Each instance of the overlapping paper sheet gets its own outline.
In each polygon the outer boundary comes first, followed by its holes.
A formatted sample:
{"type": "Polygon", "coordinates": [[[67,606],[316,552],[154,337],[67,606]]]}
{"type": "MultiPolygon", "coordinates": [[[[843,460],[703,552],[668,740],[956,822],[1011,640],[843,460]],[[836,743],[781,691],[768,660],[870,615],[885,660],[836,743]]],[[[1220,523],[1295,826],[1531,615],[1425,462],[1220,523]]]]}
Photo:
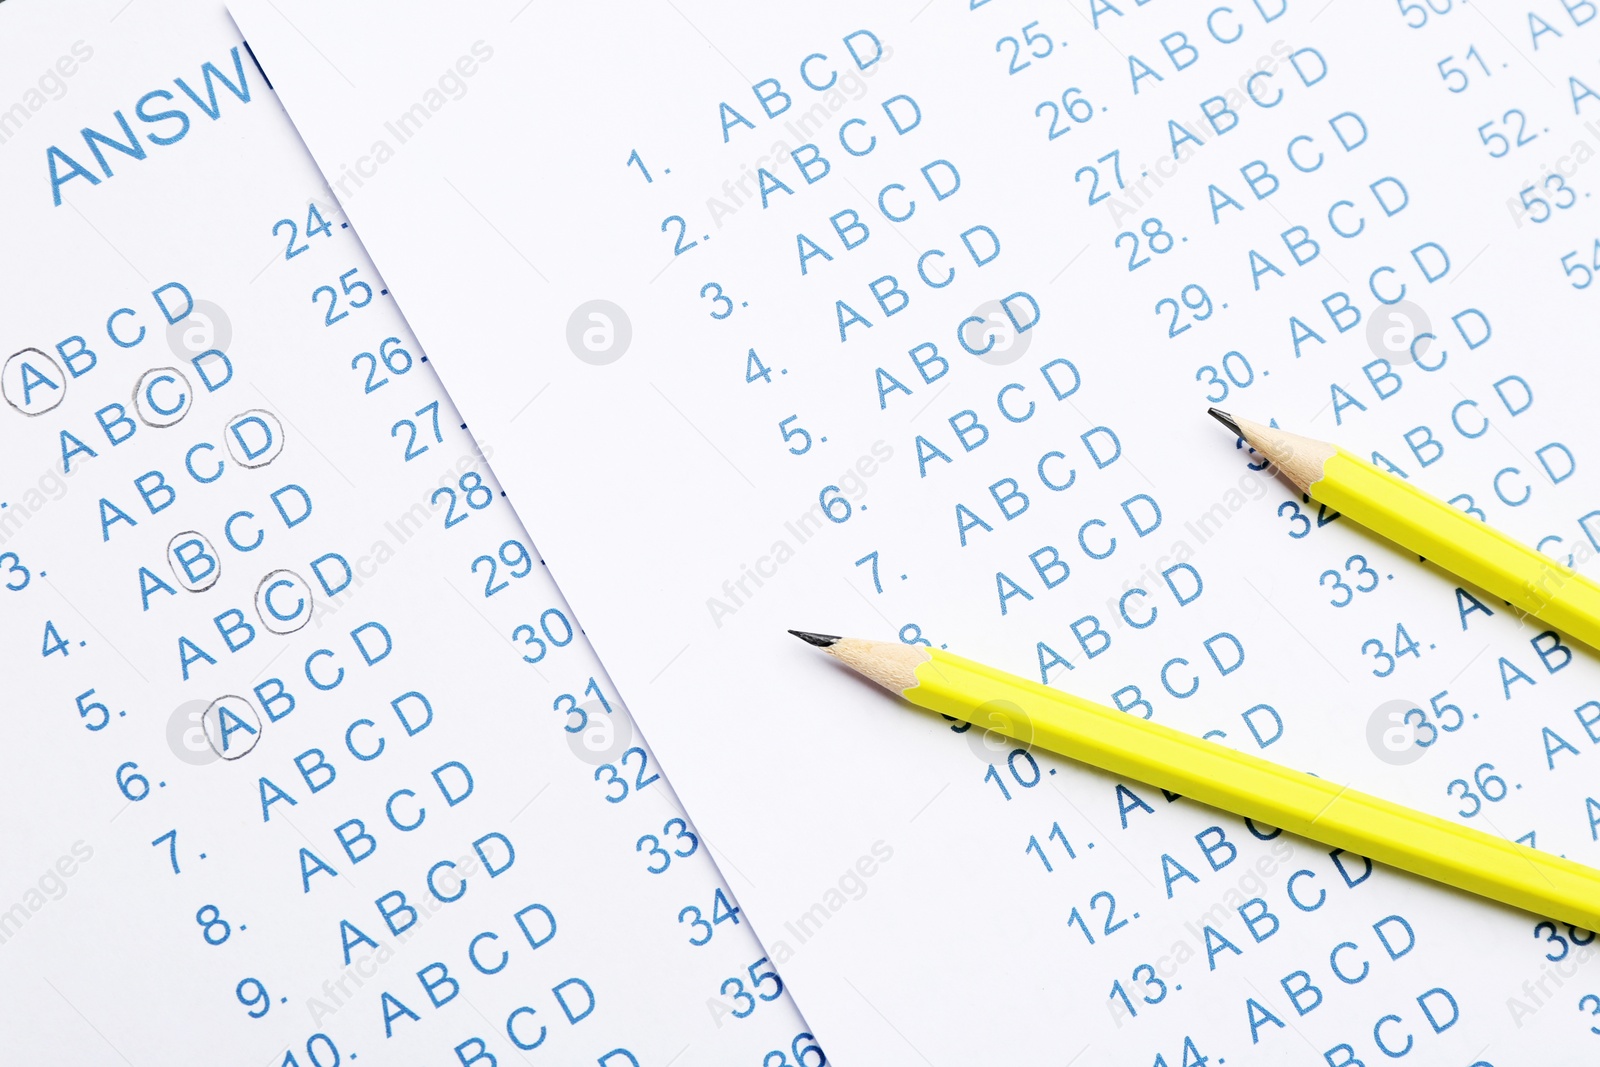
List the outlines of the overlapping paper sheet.
{"type": "Polygon", "coordinates": [[[1277,482],[1203,413],[1208,403],[1342,443],[1592,574],[1597,498],[1592,403],[1600,98],[1591,5],[1405,0],[1012,3],[437,5],[234,1],[234,12],[469,423],[502,444],[496,471],[724,867],[801,1007],[839,1063],[1372,1063],[1402,1052],[1430,1063],[1583,1062],[1594,1054],[1592,936],[1416,880],[900,706],[784,634],[791,627],[933,643],[1243,749],[1584,861],[1596,861],[1594,659],[1486,596],[1377,541],[1277,482]]]}

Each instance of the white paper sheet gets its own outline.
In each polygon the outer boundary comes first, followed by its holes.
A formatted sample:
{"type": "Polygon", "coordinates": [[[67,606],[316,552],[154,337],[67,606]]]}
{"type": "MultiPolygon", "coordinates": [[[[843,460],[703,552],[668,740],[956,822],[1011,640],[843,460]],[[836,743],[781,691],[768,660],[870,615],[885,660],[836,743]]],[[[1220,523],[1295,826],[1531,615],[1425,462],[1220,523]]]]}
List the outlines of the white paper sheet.
{"type": "Polygon", "coordinates": [[[832,1057],[843,1063],[1374,1063],[1402,1053],[1430,1063],[1587,1062],[1595,1045],[1589,937],[1298,841],[1259,837],[1237,819],[1037,753],[1019,753],[893,703],[784,634],[791,627],[934,642],[1229,744],[1588,862],[1600,860],[1591,798],[1593,652],[1557,649],[1557,638],[1260,476],[1204,411],[1209,403],[1344,443],[1592,573],[1597,500],[1591,428],[1597,126],[1591,7],[1471,2],[1068,3],[526,5],[235,3],[232,8],[468,420],[507,445],[496,468],[697,820],[725,851],[735,890],[832,1057]]]}

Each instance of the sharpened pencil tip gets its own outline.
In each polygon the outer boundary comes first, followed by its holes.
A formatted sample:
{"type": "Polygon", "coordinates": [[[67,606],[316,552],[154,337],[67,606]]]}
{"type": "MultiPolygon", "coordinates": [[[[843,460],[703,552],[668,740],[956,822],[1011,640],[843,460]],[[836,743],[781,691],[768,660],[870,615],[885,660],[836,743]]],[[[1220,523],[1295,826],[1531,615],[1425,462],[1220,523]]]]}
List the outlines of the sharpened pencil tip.
{"type": "Polygon", "coordinates": [[[1226,413],[1215,407],[1212,407],[1207,410],[1209,414],[1236,435],[1242,437],[1243,435],[1238,425],[1230,414],[1226,413]]]}
{"type": "Polygon", "coordinates": [[[807,643],[820,648],[827,648],[832,646],[842,639],[837,636],[820,634],[790,629],[789,633],[807,643]]]}

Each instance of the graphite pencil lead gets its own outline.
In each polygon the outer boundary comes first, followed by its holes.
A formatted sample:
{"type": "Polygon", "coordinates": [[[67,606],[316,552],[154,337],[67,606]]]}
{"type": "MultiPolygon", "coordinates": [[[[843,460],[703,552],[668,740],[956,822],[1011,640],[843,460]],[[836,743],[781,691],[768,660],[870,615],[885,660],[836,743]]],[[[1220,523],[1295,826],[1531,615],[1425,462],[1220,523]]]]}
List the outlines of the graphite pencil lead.
{"type": "Polygon", "coordinates": [[[790,629],[787,632],[811,645],[821,648],[828,648],[839,642],[841,638],[837,636],[820,634],[790,629]]]}
{"type": "Polygon", "coordinates": [[[1243,437],[1244,436],[1237,423],[1231,415],[1214,407],[1208,408],[1208,413],[1231,431],[1237,436],[1243,437]]]}

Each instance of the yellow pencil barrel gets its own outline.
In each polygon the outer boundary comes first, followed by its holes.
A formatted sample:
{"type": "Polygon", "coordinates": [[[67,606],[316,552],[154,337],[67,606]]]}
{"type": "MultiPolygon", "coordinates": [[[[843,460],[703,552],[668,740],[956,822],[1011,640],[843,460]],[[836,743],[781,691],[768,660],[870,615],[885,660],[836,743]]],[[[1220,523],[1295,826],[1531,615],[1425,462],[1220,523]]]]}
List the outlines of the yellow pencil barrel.
{"type": "Polygon", "coordinates": [[[1322,478],[1309,487],[1309,496],[1358,524],[1431,561],[1465,581],[1490,592],[1559,631],[1600,650],[1600,585],[1443,501],[1341,449],[1324,464],[1322,478]]]}
{"type": "Polygon", "coordinates": [[[931,658],[916,669],[918,684],[903,693],[914,704],[1240,816],[1547,917],[1592,930],[1600,927],[1600,871],[1318,778],[938,650],[931,650],[931,658]]]}

